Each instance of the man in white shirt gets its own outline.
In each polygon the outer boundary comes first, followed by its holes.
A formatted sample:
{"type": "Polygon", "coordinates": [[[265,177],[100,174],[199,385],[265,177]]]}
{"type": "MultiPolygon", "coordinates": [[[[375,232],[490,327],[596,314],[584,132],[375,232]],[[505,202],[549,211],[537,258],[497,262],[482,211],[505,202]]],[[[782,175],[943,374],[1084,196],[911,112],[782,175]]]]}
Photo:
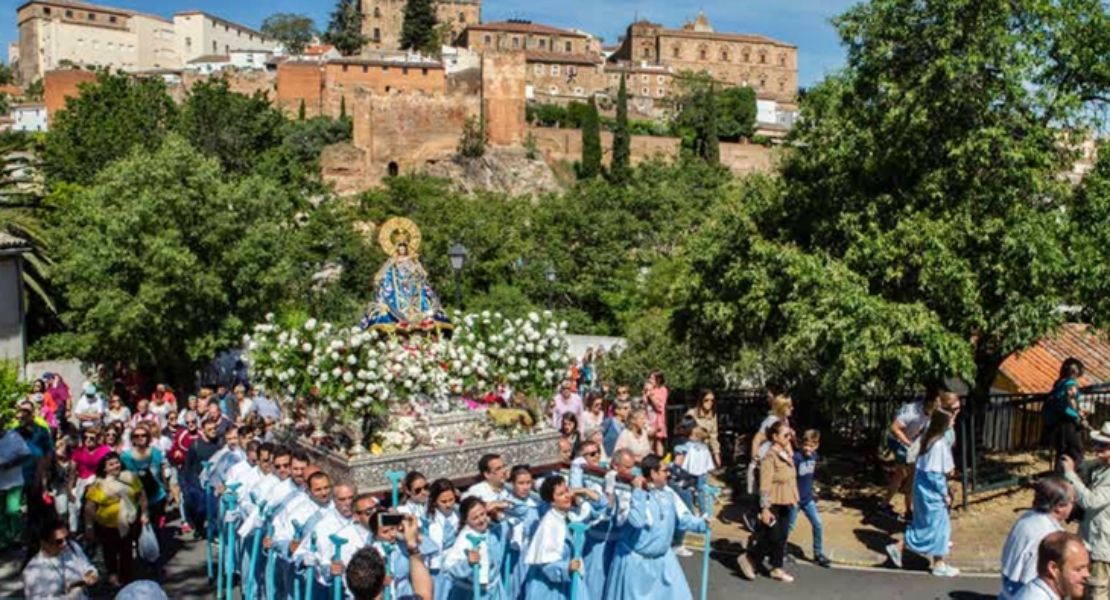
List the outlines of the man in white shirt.
{"type": "Polygon", "coordinates": [[[504,484],[509,470],[500,454],[486,454],[479,459],[479,468],[482,481],[470,487],[462,497],[464,499],[471,496],[475,496],[487,503],[496,502],[509,502],[511,494],[504,484]]]}
{"type": "Polygon", "coordinates": [[[83,600],[87,598],[86,589],[95,585],[98,580],[98,573],[79,546],[68,539],[68,528],[62,520],[46,522],[41,532],[40,541],[40,550],[25,567],[22,573],[23,595],[27,598],[45,598],[75,600],[83,600]]]}
{"type": "Polygon", "coordinates": [[[73,408],[73,416],[79,425],[80,429],[86,429],[100,424],[107,409],[106,402],[97,394],[97,388],[93,384],[86,382],[83,389],[83,393],[75,402],[73,408]]]}
{"type": "Polygon", "coordinates": [[[1001,562],[1002,588],[998,600],[1010,600],[1024,585],[1037,578],[1037,553],[1040,543],[1048,534],[1063,530],[1065,521],[1071,513],[1075,503],[1075,491],[1061,476],[1052,475],[1039,480],[1034,487],[1035,495],[1032,509],[1024,514],[1013,526],[1003,547],[1001,562]]]}
{"type": "Polygon", "coordinates": [[[1037,565],[1038,577],[1024,586],[1013,598],[1017,600],[1083,600],[1085,592],[1086,584],[1089,575],[1089,554],[1082,540],[1078,535],[1067,532],[1054,532],[1045,537],[1039,545],[1037,565]]]}
{"type": "Polygon", "coordinates": [[[284,562],[290,567],[281,569],[287,583],[286,590],[292,590],[293,579],[296,577],[294,556],[303,544],[308,544],[311,552],[311,534],[328,513],[333,510],[331,500],[332,483],[329,476],[321,471],[316,470],[308,476],[308,493],[299,495],[291,501],[283,511],[275,516],[273,542],[273,547],[281,552],[279,566],[284,562]]]}
{"type": "MultiPolygon", "coordinates": [[[[354,523],[353,515],[355,495],[355,490],[352,485],[340,484],[333,488],[333,506],[316,525],[312,532],[316,543],[300,544],[293,554],[293,562],[315,568],[315,578],[319,586],[327,588],[331,581],[331,575],[328,567],[332,561],[334,548],[330,540],[330,536],[348,528],[354,523]]],[[[326,591],[317,587],[317,592],[326,591]]]]}

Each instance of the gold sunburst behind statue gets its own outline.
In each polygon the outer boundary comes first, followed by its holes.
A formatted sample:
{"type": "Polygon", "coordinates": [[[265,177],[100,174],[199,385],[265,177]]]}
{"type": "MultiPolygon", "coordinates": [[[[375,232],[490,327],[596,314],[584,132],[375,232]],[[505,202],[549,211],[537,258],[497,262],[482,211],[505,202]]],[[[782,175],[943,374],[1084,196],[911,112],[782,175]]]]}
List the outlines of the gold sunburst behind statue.
{"type": "Polygon", "coordinates": [[[380,245],[385,253],[391,257],[395,254],[397,245],[402,242],[406,242],[409,255],[414,256],[418,255],[421,242],[421,232],[414,222],[404,217],[394,217],[385,222],[379,229],[378,240],[380,245]]]}

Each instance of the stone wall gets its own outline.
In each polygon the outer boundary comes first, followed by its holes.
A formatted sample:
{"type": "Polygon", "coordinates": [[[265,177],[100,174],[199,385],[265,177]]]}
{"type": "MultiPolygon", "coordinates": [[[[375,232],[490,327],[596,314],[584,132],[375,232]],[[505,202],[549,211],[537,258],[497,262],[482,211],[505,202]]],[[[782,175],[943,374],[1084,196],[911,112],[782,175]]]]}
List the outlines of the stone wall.
{"type": "Polygon", "coordinates": [[[182,73],[182,85],[187,90],[191,89],[195,84],[213,77],[226,77],[229,83],[229,90],[249,96],[259,92],[266,94],[270,100],[274,101],[277,96],[277,84],[275,75],[269,72],[260,70],[246,70],[230,69],[213,76],[190,72],[182,73]]]}
{"type": "Polygon", "coordinates": [[[516,52],[504,53],[487,52],[483,56],[482,79],[482,106],[491,145],[500,146],[520,145],[524,141],[526,127],[526,63],[523,53],[516,52]]]}
{"type": "Polygon", "coordinates": [[[47,71],[43,77],[44,93],[43,99],[46,106],[48,118],[65,107],[65,101],[67,97],[78,95],[79,84],[95,82],[96,74],[90,71],[75,69],[47,71]]]}
{"type": "Polygon", "coordinates": [[[303,101],[307,118],[319,116],[324,109],[323,104],[322,91],[324,87],[324,72],[321,64],[314,62],[285,62],[278,66],[276,78],[276,105],[290,115],[297,115],[303,101]]]}
{"type": "MultiPolygon", "coordinates": [[[[550,160],[581,161],[582,149],[582,135],[580,130],[555,128],[533,127],[529,129],[535,139],[537,146],[550,160]]],[[[721,143],[721,162],[739,176],[757,172],[770,172],[773,168],[773,150],[760,145],[729,143],[721,143]]],[[[667,159],[675,159],[678,155],[681,143],[679,138],[653,136],[632,136],[631,150],[633,164],[638,164],[646,160],[657,156],[667,159]]],[[[609,164],[611,160],[612,132],[602,132],[603,163],[609,164]]]]}

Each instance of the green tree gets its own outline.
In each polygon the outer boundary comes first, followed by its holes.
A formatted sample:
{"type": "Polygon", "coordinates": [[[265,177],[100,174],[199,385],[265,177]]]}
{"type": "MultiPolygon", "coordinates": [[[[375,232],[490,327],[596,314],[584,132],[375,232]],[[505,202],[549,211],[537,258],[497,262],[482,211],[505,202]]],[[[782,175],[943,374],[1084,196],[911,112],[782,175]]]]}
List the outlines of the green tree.
{"type": "Polygon", "coordinates": [[[276,13],[265,18],[261,25],[261,32],[270,38],[282,44],[287,54],[292,55],[302,55],[317,33],[314,21],[306,15],[291,13],[276,13]]]}
{"type": "Polygon", "coordinates": [[[15,78],[12,67],[6,64],[0,64],[0,85],[9,85],[15,83],[15,78]]]}
{"type": "Polygon", "coordinates": [[[766,354],[795,381],[811,380],[828,400],[857,398],[861,390],[903,389],[949,375],[965,376],[980,399],[988,393],[1004,357],[1055,330],[1070,294],[1068,186],[1060,176],[1072,161],[1060,126],[1086,122],[1092,98],[1106,97],[1107,70],[1095,56],[1110,40],[1107,15],[1098,0],[952,0],[942,3],[877,0],[855,6],[834,22],[847,49],[847,67],[808,92],[780,183],[753,182],[717,209],[686,250],[687,274],[675,283],[684,296],[676,324],[698,342],[737,357],[746,352],[766,354]]]}
{"type": "Polygon", "coordinates": [[[706,109],[706,116],[703,126],[703,130],[699,132],[700,150],[700,156],[708,163],[712,165],[720,165],[720,157],[719,116],[717,97],[714,88],[712,87],[703,93],[702,101],[706,109]]]}
{"type": "Polygon", "coordinates": [[[124,74],[111,74],[102,70],[95,83],[82,85],[80,94],[66,99],[65,109],[51,116],[51,127],[46,139],[44,164],[46,174],[51,180],[87,184],[105,166],[128,155],[136,145],[150,152],[157,148],[172,125],[176,114],[176,107],[161,78],[138,78],[124,74]]]}
{"type": "Polygon", "coordinates": [[[334,46],[341,55],[348,56],[359,54],[369,40],[362,32],[364,17],[360,10],[360,3],[356,0],[338,0],[335,9],[331,15],[328,27],[323,36],[324,41],[334,46]]]}
{"type": "Polygon", "coordinates": [[[24,90],[24,95],[27,100],[38,102],[42,101],[44,93],[44,85],[43,80],[39,78],[27,85],[24,90]]]}
{"type": "Polygon", "coordinates": [[[757,115],[757,100],[755,92],[749,87],[731,87],[723,90],[716,95],[717,103],[717,125],[720,139],[735,142],[743,138],[751,138],[754,134],[757,115]]]}
{"type": "Polygon", "coordinates": [[[437,31],[437,21],[436,8],[431,0],[408,0],[404,5],[401,39],[401,45],[403,49],[418,51],[434,54],[438,53],[440,40],[440,35],[437,31]]]}
{"type": "Polygon", "coordinates": [[[628,97],[625,77],[622,73],[617,99],[616,122],[613,140],[611,173],[614,183],[622,183],[627,181],[631,166],[631,136],[628,115],[628,97]]]}
{"type": "Polygon", "coordinates": [[[481,158],[485,153],[489,142],[487,129],[483,117],[471,116],[466,119],[460,141],[458,151],[458,155],[466,158],[481,158]]]}
{"type": "Polygon", "coordinates": [[[298,120],[303,122],[306,118],[306,104],[304,98],[300,102],[298,110],[298,120]]]}
{"type": "Polygon", "coordinates": [[[232,91],[226,77],[217,77],[201,81],[194,85],[180,110],[177,131],[197,149],[218,159],[225,170],[232,173],[244,173],[252,169],[261,154],[281,143],[281,128],[286,120],[281,112],[273,106],[265,93],[259,92],[249,96],[232,91]]]}
{"type": "Polygon", "coordinates": [[[582,160],[579,172],[580,179],[592,179],[597,177],[601,174],[602,166],[602,155],[600,129],[600,120],[597,109],[596,102],[591,97],[582,130],[582,160]]]}
{"type": "Polygon", "coordinates": [[[288,219],[297,206],[279,186],[258,177],[222,182],[219,162],[198,152],[179,136],[171,135],[153,153],[137,148],[130,156],[106,168],[89,187],[76,193],[58,210],[56,280],[67,302],[62,318],[71,330],[61,337],[75,356],[96,361],[119,360],[154,369],[159,376],[176,383],[190,382],[197,365],[237,343],[249,324],[257,322],[282,299],[294,271],[287,251],[288,219]]]}

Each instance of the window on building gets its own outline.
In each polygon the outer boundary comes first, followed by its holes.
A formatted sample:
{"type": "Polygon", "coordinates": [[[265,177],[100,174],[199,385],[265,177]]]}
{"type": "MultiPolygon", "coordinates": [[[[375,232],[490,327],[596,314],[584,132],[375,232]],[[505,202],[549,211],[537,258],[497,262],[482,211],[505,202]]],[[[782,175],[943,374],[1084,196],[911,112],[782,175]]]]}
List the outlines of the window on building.
{"type": "Polygon", "coordinates": [[[483,43],[487,46],[488,46],[492,43],[491,36],[486,34],[483,38],[483,43]]]}
{"type": "Polygon", "coordinates": [[[727,50],[721,50],[721,61],[724,62],[729,62],[729,54],[727,50]]]}
{"type": "Polygon", "coordinates": [[[458,15],[458,22],[463,24],[466,23],[466,17],[465,13],[461,12],[458,15]]]}
{"type": "Polygon", "coordinates": [[[73,18],[74,16],[74,14],[72,10],[66,10],[65,13],[65,17],[68,18],[73,18]]]}
{"type": "Polygon", "coordinates": [[[785,90],[785,83],[783,82],[779,82],[779,90],[780,92],[784,92],[785,90]]]}
{"type": "Polygon", "coordinates": [[[664,84],[666,80],[665,76],[661,75],[657,75],[657,83],[662,84],[664,84]]]}
{"type": "Polygon", "coordinates": [[[362,65],[362,72],[364,73],[368,73],[368,66],[366,65],[362,65]]]}
{"type": "Polygon", "coordinates": [[[681,58],[681,51],[680,47],[676,46],[675,45],[672,49],[672,54],[673,58],[677,59],[681,58]]]}
{"type": "Polygon", "coordinates": [[[544,66],[541,64],[536,64],[534,67],[534,71],[535,75],[540,76],[544,75],[544,66]]]}
{"type": "Polygon", "coordinates": [[[787,63],[787,58],[785,54],[780,54],[779,61],[780,66],[786,67],[787,63]]]}
{"type": "Polygon", "coordinates": [[[577,75],[578,70],[576,66],[571,65],[567,67],[567,74],[571,76],[577,75]]]}
{"type": "Polygon", "coordinates": [[[707,50],[703,48],[699,51],[700,59],[704,61],[705,60],[707,60],[707,54],[708,56],[707,50]]]}
{"type": "Polygon", "coordinates": [[[409,68],[407,67],[403,67],[402,74],[404,75],[408,75],[409,73],[409,68]]]}
{"type": "Polygon", "coordinates": [[[570,53],[574,50],[573,49],[572,42],[568,41],[566,42],[565,43],[565,52],[570,53]]]}
{"type": "Polygon", "coordinates": [[[382,72],[384,73],[388,73],[389,71],[390,70],[388,65],[383,65],[382,68],[382,72]]]}
{"type": "Polygon", "coordinates": [[[656,93],[657,97],[663,97],[665,94],[665,90],[662,88],[657,88],[656,93]]]}
{"type": "Polygon", "coordinates": [[[759,58],[760,65],[761,64],[766,64],[766,54],[762,52],[761,51],[759,58]]]}
{"type": "Polygon", "coordinates": [[[88,13],[87,15],[87,19],[90,21],[95,21],[96,19],[96,14],[94,13],[88,13]]]}
{"type": "Polygon", "coordinates": [[[763,78],[761,78],[758,83],[759,90],[760,89],[764,89],[766,86],[766,80],[763,78]]]}
{"type": "Polygon", "coordinates": [[[218,51],[218,44],[215,40],[212,43],[212,53],[217,55],[218,51]]]}
{"type": "Polygon", "coordinates": [[[581,96],[585,96],[584,89],[580,87],[576,87],[574,91],[575,95],[581,96]]]}
{"type": "Polygon", "coordinates": [[[380,28],[375,27],[373,30],[373,41],[375,42],[379,42],[381,38],[380,32],[380,28]]]}
{"type": "Polygon", "coordinates": [[[349,66],[345,64],[343,65],[342,66],[342,70],[344,73],[348,72],[349,68],[349,66]]]}
{"type": "Polygon", "coordinates": [[[241,39],[241,35],[242,31],[241,30],[237,30],[237,37],[240,37],[241,39]]]}
{"type": "Polygon", "coordinates": [[[186,37],[185,42],[187,51],[191,51],[192,49],[192,41],[191,37],[186,37]]]}
{"type": "Polygon", "coordinates": [[[642,94],[641,95],[646,97],[647,96],[649,95],[649,89],[645,87],[641,89],[642,94]]]}
{"type": "Polygon", "coordinates": [[[560,74],[560,69],[559,65],[553,65],[555,64],[551,65],[551,75],[554,76],[559,76],[560,74]]]}
{"type": "Polygon", "coordinates": [[[547,46],[547,40],[545,39],[540,39],[539,42],[539,49],[542,50],[546,50],[547,46]]]}
{"type": "Polygon", "coordinates": [[[520,46],[520,39],[516,37],[513,37],[511,41],[511,45],[513,50],[518,50],[520,46]]]}
{"type": "Polygon", "coordinates": [[[50,15],[51,13],[51,8],[49,7],[43,7],[43,14],[46,15],[50,15]]]}
{"type": "Polygon", "coordinates": [[[373,13],[374,18],[381,18],[381,12],[379,7],[375,7],[373,13]]]}
{"type": "Polygon", "coordinates": [[[115,16],[109,16],[109,22],[114,24],[117,23],[117,17],[115,16]]]}
{"type": "Polygon", "coordinates": [[[641,77],[641,81],[644,83],[648,83],[650,79],[648,74],[642,74],[641,77]]]}
{"type": "Polygon", "coordinates": [[[642,51],[642,57],[646,59],[646,58],[650,58],[650,49],[645,47],[642,51]]]}

